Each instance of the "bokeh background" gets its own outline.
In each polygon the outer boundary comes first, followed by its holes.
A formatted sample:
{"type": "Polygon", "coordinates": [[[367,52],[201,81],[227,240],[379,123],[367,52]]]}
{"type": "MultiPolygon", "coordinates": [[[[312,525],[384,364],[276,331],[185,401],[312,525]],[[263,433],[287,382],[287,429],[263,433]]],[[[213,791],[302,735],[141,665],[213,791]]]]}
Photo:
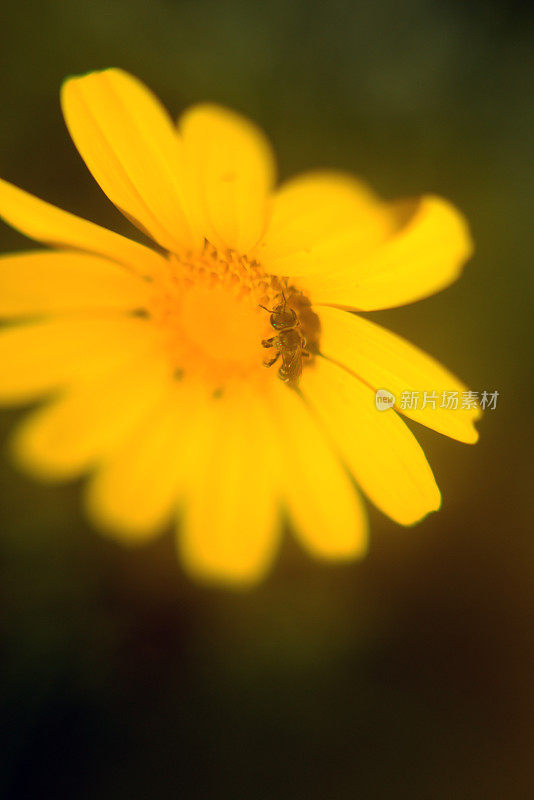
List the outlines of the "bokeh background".
{"type": "MultiPolygon", "coordinates": [[[[0,175],[50,201],[122,231],[130,230],[86,172],[61,122],[57,91],[64,76],[107,66],[123,66],[147,82],[175,113],[198,100],[216,100],[248,114],[264,127],[276,145],[282,178],[312,167],[337,167],[364,175],[386,198],[432,191],[452,199],[471,220],[478,251],[460,283],[430,300],[372,316],[441,358],[476,390],[499,390],[498,409],[485,413],[479,445],[471,448],[418,428],[444,496],[443,510],[413,529],[401,529],[373,510],[370,556],[359,565],[331,566],[309,560],[288,535],[272,573],[258,589],[243,594],[191,585],[175,560],[171,531],[150,546],[132,551],[101,538],[81,518],[80,486],[44,487],[18,476],[3,455],[0,468],[2,677],[1,692],[0,795],[10,798],[324,798],[521,799],[534,796],[534,605],[532,304],[534,9],[528,3],[409,0],[245,3],[238,0],[77,0],[30,3],[2,0],[0,43],[0,175]]],[[[0,251],[28,248],[28,241],[2,225],[0,251]]],[[[3,451],[20,410],[0,414],[0,438],[3,451]]]]}

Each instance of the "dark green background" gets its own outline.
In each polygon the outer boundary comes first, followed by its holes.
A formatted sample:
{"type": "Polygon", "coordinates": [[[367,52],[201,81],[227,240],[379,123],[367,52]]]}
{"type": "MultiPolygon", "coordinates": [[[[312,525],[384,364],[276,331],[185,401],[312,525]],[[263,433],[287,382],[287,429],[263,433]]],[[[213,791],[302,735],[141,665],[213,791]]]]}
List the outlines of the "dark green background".
{"type": "MultiPolygon", "coordinates": [[[[471,220],[478,251],[461,282],[431,300],[373,316],[438,356],[476,390],[500,390],[499,406],[481,422],[481,443],[471,448],[417,428],[444,494],[443,510],[413,529],[401,529],[372,510],[371,555],[363,563],[335,568],[309,559],[288,536],[268,581],[247,595],[192,586],[175,561],[171,532],[143,550],[128,550],[102,539],[81,519],[79,486],[43,487],[18,476],[3,457],[0,473],[2,661],[2,724],[0,793],[10,798],[374,798],[447,799],[528,798],[534,795],[534,534],[532,530],[532,254],[529,237],[532,225],[534,16],[528,4],[430,1],[241,3],[234,0],[4,2],[0,38],[0,175],[59,205],[124,231],[129,230],[87,173],[68,138],[59,113],[58,88],[64,75],[120,65],[146,81],[176,114],[190,103],[211,98],[252,116],[267,130],[278,152],[282,178],[313,167],[338,167],[364,175],[386,197],[432,191],[452,199],[471,220]]],[[[0,247],[3,252],[29,247],[22,237],[2,225],[0,247]]],[[[20,411],[0,415],[0,434],[3,447],[20,411]]]]}

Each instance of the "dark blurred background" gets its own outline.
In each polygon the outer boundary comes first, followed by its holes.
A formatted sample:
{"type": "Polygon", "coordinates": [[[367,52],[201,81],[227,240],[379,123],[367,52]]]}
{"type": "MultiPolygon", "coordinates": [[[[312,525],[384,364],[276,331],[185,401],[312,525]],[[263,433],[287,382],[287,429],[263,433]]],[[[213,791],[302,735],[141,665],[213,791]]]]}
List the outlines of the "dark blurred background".
{"type": "MultiPolygon", "coordinates": [[[[530,3],[411,0],[247,3],[236,0],[107,0],[25,3],[2,0],[0,43],[0,175],[50,201],[119,230],[129,230],[85,170],[63,127],[57,93],[64,75],[119,65],[145,80],[175,114],[198,100],[216,100],[248,114],[266,129],[278,151],[281,177],[313,167],[337,167],[363,175],[386,197],[432,191],[450,198],[469,216],[477,246],[476,255],[460,283],[430,300],[372,316],[439,357],[476,390],[499,390],[498,409],[485,413],[479,444],[472,448],[417,428],[445,497],[442,511],[413,529],[401,529],[372,510],[371,553],[363,563],[335,567],[308,559],[288,535],[271,575],[259,588],[245,594],[193,586],[176,563],[171,532],[142,550],[127,550],[100,537],[81,518],[80,486],[42,487],[16,474],[4,456],[0,470],[2,675],[1,692],[0,795],[10,798],[322,798],[520,799],[534,797],[534,563],[532,435],[532,282],[534,10],[530,3]]],[[[27,240],[2,225],[0,251],[28,248],[27,240]]],[[[0,436],[3,449],[20,411],[0,414],[0,436]]]]}

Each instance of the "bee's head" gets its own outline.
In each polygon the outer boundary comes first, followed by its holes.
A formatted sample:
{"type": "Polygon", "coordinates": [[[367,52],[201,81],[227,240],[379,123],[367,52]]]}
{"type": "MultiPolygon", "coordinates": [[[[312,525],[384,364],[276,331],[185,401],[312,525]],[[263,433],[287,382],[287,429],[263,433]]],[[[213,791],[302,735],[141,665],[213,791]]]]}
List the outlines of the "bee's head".
{"type": "Polygon", "coordinates": [[[288,307],[285,302],[275,307],[270,318],[271,326],[276,330],[280,331],[292,328],[297,324],[297,316],[294,310],[288,307]]]}

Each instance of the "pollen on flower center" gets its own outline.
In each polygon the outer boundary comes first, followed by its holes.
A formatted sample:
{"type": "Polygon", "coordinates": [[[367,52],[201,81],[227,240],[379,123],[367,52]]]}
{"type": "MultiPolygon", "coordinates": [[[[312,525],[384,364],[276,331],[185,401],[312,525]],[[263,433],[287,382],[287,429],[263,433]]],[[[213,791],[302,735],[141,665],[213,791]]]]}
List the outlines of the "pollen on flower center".
{"type": "Polygon", "coordinates": [[[192,287],[185,292],[182,300],[180,312],[180,327],[189,344],[207,359],[225,365],[227,369],[233,368],[247,371],[258,366],[259,344],[265,329],[265,321],[251,302],[238,297],[224,285],[205,286],[200,283],[192,287]]]}
{"type": "Polygon", "coordinates": [[[272,306],[287,288],[287,283],[283,278],[267,275],[259,264],[231,251],[221,253],[208,244],[201,256],[186,258],[170,255],[167,264],[167,272],[154,282],[154,293],[150,311],[152,317],[163,329],[177,370],[184,374],[199,374],[216,386],[230,378],[264,374],[262,340],[273,333],[269,323],[269,316],[259,305],[272,306]]]}

